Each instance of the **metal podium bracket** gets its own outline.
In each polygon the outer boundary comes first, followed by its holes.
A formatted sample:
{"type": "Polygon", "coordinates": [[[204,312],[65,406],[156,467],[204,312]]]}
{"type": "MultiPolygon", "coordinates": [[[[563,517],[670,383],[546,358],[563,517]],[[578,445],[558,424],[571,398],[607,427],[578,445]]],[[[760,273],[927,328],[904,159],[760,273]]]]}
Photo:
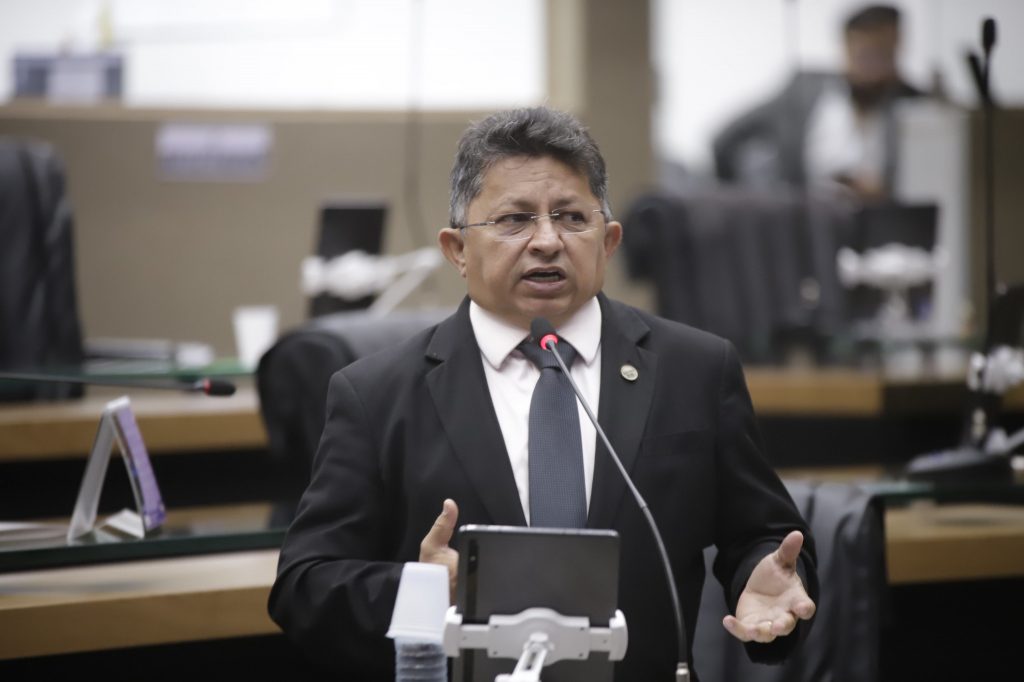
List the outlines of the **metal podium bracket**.
{"type": "Polygon", "coordinates": [[[547,608],[531,608],[514,615],[492,615],[486,624],[464,624],[460,614],[453,605],[447,610],[443,642],[445,653],[451,657],[458,657],[461,649],[486,649],[490,658],[526,659],[539,656],[544,666],[563,660],[585,660],[593,652],[608,652],[610,661],[618,661],[624,657],[628,643],[628,632],[625,618],[620,610],[616,610],[607,627],[592,627],[588,618],[567,616],[547,608]]]}

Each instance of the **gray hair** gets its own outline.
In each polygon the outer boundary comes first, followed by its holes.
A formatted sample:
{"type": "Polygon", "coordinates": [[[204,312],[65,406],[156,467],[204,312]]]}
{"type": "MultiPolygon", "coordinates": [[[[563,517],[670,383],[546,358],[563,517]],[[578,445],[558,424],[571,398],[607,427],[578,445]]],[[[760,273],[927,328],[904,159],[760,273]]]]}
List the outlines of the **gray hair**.
{"type": "Polygon", "coordinates": [[[451,227],[456,228],[466,224],[468,205],[481,192],[484,174],[499,160],[516,156],[539,157],[550,156],[570,166],[587,179],[591,192],[599,201],[606,220],[611,220],[612,216],[607,197],[607,174],[604,160],[596,143],[581,122],[571,114],[544,107],[537,107],[501,111],[470,125],[460,139],[451,177],[450,212],[449,223],[451,227]]]}

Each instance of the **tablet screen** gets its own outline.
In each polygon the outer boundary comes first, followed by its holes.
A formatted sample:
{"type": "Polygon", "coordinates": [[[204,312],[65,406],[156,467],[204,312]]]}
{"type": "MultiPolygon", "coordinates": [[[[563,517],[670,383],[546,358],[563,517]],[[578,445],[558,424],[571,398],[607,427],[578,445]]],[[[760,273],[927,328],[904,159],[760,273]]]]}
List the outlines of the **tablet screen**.
{"type": "MultiPolygon", "coordinates": [[[[532,607],[550,608],[565,616],[588,617],[592,626],[607,626],[618,605],[619,536],[612,530],[566,529],[466,525],[460,528],[457,539],[460,563],[456,602],[464,623],[486,623],[491,615],[513,615],[532,607]]],[[[543,678],[547,682],[603,681],[612,679],[613,667],[605,653],[595,653],[586,661],[561,661],[545,668],[543,678]]],[[[510,659],[490,659],[484,651],[463,651],[456,661],[454,680],[461,682],[493,681],[496,674],[511,671],[516,662],[510,659]]]]}
{"type": "Polygon", "coordinates": [[[144,528],[147,533],[159,528],[165,520],[165,508],[148,453],[130,406],[126,404],[113,410],[113,415],[128,467],[128,471],[141,513],[144,528]]]}

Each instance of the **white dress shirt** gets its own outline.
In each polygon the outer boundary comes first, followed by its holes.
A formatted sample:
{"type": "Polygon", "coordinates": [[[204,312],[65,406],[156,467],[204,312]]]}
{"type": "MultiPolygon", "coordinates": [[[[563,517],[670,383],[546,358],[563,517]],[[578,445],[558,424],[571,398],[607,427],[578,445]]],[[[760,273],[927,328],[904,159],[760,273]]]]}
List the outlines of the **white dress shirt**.
{"type": "Polygon", "coordinates": [[[833,84],[824,90],[815,105],[810,116],[806,141],[805,164],[809,180],[813,183],[831,180],[840,174],[879,183],[883,180],[886,155],[885,144],[885,128],[882,114],[877,109],[858,116],[847,85],[833,84]]]}
{"type": "MultiPolygon", "coordinates": [[[[469,313],[475,337],[481,352],[485,377],[506,447],[526,520],[530,521],[529,494],[528,420],[532,394],[541,372],[516,347],[528,336],[527,332],[506,322],[471,301],[469,313]]],[[[602,317],[599,303],[594,296],[572,318],[556,330],[560,337],[572,345],[578,356],[569,371],[596,415],[598,409],[600,390],[600,346],[602,317]]],[[[591,496],[596,445],[596,431],[583,408],[577,401],[581,429],[586,498],[588,510],[591,496]]]]}

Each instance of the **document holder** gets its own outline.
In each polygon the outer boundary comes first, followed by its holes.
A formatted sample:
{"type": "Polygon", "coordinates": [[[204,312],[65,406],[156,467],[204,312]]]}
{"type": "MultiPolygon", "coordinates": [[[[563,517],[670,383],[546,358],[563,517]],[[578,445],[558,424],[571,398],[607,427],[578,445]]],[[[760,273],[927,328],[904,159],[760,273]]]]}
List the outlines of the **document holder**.
{"type": "Polygon", "coordinates": [[[121,397],[107,403],[101,417],[95,440],[88,459],[67,534],[67,542],[71,544],[99,531],[140,539],[157,533],[165,521],[166,511],[149,456],[127,397],[121,397]],[[114,444],[119,449],[126,467],[136,506],[135,510],[126,509],[106,519],[100,528],[95,527],[102,488],[114,444]]]}
{"type": "Polygon", "coordinates": [[[626,646],[626,621],[618,610],[619,536],[612,530],[570,529],[469,525],[458,529],[459,577],[455,606],[449,609],[445,637],[445,652],[455,658],[452,680],[459,682],[494,682],[496,677],[523,669],[527,646],[539,636],[546,651],[541,677],[545,682],[612,681],[614,660],[622,659],[626,646]]]}

